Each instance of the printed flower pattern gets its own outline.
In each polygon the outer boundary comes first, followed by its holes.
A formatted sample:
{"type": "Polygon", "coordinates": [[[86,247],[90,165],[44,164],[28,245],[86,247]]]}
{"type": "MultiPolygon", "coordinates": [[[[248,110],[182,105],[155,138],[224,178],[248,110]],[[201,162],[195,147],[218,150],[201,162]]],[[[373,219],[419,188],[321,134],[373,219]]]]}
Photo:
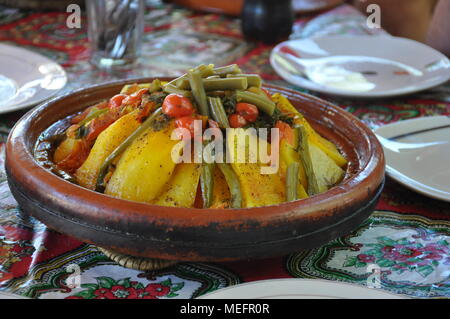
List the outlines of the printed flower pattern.
{"type": "Polygon", "coordinates": [[[130,281],[130,278],[126,278],[118,280],[117,281],[110,277],[97,277],[96,279],[97,283],[81,284],[81,287],[86,289],[64,299],[158,299],[163,297],[168,298],[172,298],[178,296],[177,291],[183,288],[184,282],[173,284],[170,278],[158,283],[150,283],[145,286],[141,283],[136,281],[130,281]]]}
{"type": "Polygon", "coordinates": [[[381,267],[390,269],[390,270],[400,274],[406,271],[414,271],[418,273],[423,277],[429,276],[441,262],[450,266],[450,248],[449,243],[445,240],[433,243],[428,243],[424,244],[411,241],[405,238],[404,239],[394,240],[387,237],[377,237],[377,243],[364,245],[370,248],[355,256],[347,256],[343,266],[346,267],[365,267],[369,264],[376,264],[381,267]]]}

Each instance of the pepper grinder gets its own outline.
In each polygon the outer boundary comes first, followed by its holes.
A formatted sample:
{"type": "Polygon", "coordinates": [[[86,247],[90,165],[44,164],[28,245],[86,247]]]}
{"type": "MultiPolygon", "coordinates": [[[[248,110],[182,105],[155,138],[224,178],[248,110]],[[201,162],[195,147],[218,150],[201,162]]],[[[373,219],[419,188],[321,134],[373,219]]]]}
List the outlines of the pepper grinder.
{"type": "Polygon", "coordinates": [[[247,40],[256,41],[260,41],[266,44],[273,44],[279,42],[288,38],[291,33],[294,20],[294,13],[291,0],[245,0],[241,14],[242,30],[244,36],[247,40]]]}

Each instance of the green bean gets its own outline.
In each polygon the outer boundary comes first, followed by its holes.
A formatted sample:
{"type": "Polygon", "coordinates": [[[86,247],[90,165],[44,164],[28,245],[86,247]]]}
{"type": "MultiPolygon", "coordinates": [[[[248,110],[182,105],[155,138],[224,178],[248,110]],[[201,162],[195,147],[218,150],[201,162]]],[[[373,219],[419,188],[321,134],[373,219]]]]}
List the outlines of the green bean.
{"type": "Polygon", "coordinates": [[[205,90],[209,91],[220,90],[243,90],[247,89],[248,85],[247,80],[245,77],[241,77],[237,78],[238,77],[234,78],[230,78],[210,79],[205,79],[203,80],[203,84],[205,88],[205,90]]]}
{"type": "MultiPolygon", "coordinates": [[[[219,78],[212,78],[202,79],[202,81],[205,91],[228,90],[244,90],[248,88],[247,78],[243,77],[223,78],[217,77],[219,78]]],[[[182,84],[182,87],[189,89],[190,87],[189,81],[186,79],[183,80],[183,82],[187,82],[187,84],[182,84]]]]}
{"type": "MultiPolygon", "coordinates": [[[[188,73],[187,75],[187,73],[169,82],[169,84],[177,87],[177,88],[185,90],[185,89],[189,89],[188,73]]],[[[207,65],[202,64],[193,69],[200,71],[202,78],[205,78],[209,76],[213,76],[214,74],[213,67],[215,66],[212,64],[207,65]]]]}
{"type": "Polygon", "coordinates": [[[92,120],[99,117],[109,111],[109,108],[97,109],[99,108],[93,107],[84,119],[78,123],[79,127],[75,130],[75,135],[77,139],[85,137],[87,133],[88,134],[89,130],[87,126],[86,125],[92,120]]]}
{"type": "Polygon", "coordinates": [[[294,148],[296,152],[300,152],[300,147],[301,131],[300,127],[297,125],[298,126],[294,126],[293,131],[294,135],[294,139],[293,141],[294,143],[293,148],[294,148]]]}
{"type": "Polygon", "coordinates": [[[209,107],[210,105],[210,111],[213,119],[218,123],[221,128],[230,128],[230,127],[227,115],[223,106],[221,99],[217,97],[208,97],[209,107]]]}
{"type": "Polygon", "coordinates": [[[286,200],[289,201],[293,201],[297,199],[298,199],[297,194],[298,185],[299,163],[297,162],[291,162],[287,168],[286,179],[286,200]]]}
{"type": "Polygon", "coordinates": [[[111,165],[115,158],[125,151],[137,137],[138,137],[151,126],[154,121],[158,116],[162,114],[162,108],[158,108],[130,135],[107,157],[100,168],[96,184],[95,190],[99,192],[103,192],[105,188],[104,178],[108,172],[111,165]]]}
{"type": "Polygon", "coordinates": [[[164,85],[163,87],[163,91],[170,94],[172,93],[182,95],[189,98],[190,96],[191,98],[192,94],[190,91],[177,88],[177,87],[172,85],[168,83],[169,84],[164,85]]]}
{"type": "Polygon", "coordinates": [[[203,78],[214,75],[214,65],[212,64],[204,65],[202,64],[195,68],[194,69],[198,70],[203,78]]]}
{"type": "Polygon", "coordinates": [[[212,205],[213,199],[214,178],[213,173],[214,167],[214,163],[203,163],[203,164],[201,168],[200,183],[202,192],[203,204],[203,208],[208,208],[212,205]]]}
{"type": "Polygon", "coordinates": [[[241,192],[240,183],[238,177],[230,165],[226,163],[216,163],[223,174],[227,183],[228,184],[231,196],[231,207],[234,208],[241,208],[242,206],[242,196],[241,192]]]}
{"type": "Polygon", "coordinates": [[[237,64],[231,64],[231,65],[215,68],[214,69],[214,74],[225,77],[228,74],[236,74],[243,73],[237,64]]]}
{"type": "Polygon", "coordinates": [[[150,94],[151,93],[153,93],[160,90],[162,88],[161,81],[158,79],[153,80],[150,84],[149,89],[150,94]]]}
{"type": "Polygon", "coordinates": [[[315,195],[320,192],[318,184],[317,177],[314,171],[311,157],[307,131],[303,125],[299,125],[299,130],[300,134],[299,139],[299,151],[302,163],[304,167],[308,182],[308,187],[307,192],[309,196],[315,195]]]}
{"type": "Polygon", "coordinates": [[[227,78],[244,77],[247,79],[248,85],[249,87],[254,86],[260,88],[262,83],[262,80],[260,76],[256,74],[229,74],[228,73],[227,78]]]}
{"type": "Polygon", "coordinates": [[[192,93],[193,96],[198,106],[199,110],[198,110],[201,115],[208,116],[209,118],[209,111],[207,102],[207,98],[205,90],[203,86],[202,79],[200,72],[197,70],[189,70],[188,73],[189,82],[191,87],[192,93]]]}
{"type": "Polygon", "coordinates": [[[236,93],[236,97],[238,101],[241,101],[253,104],[259,108],[257,109],[259,109],[271,116],[274,113],[276,105],[273,101],[270,101],[257,94],[251,92],[245,91],[237,91],[236,93]]]}
{"type": "Polygon", "coordinates": [[[185,80],[187,80],[187,75],[186,73],[170,81],[167,85],[170,85],[178,88],[179,89],[186,89],[186,88],[179,84],[185,80]]]}
{"type": "Polygon", "coordinates": [[[189,90],[190,88],[189,80],[187,74],[184,75],[186,76],[184,76],[178,80],[175,84],[177,88],[185,90],[189,90]]]}

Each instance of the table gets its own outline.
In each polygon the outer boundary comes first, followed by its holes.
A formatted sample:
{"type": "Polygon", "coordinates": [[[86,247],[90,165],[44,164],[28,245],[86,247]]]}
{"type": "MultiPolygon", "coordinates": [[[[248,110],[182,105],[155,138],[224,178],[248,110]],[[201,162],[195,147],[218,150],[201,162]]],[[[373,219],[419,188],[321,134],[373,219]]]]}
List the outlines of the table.
{"type": "MultiPolygon", "coordinates": [[[[25,111],[1,115],[0,120],[0,290],[34,298],[67,298],[76,299],[107,298],[194,298],[221,288],[249,281],[279,278],[297,278],[324,279],[366,285],[377,274],[383,290],[417,298],[450,298],[450,204],[421,196],[388,179],[376,210],[369,219],[348,235],[338,238],[319,248],[274,258],[221,263],[181,263],[161,271],[145,272],[124,268],[109,259],[95,247],[46,228],[43,224],[21,212],[9,190],[4,169],[4,143],[11,128],[25,111]]],[[[68,73],[69,81],[65,92],[92,84],[127,77],[177,75],[187,67],[201,63],[214,63],[218,65],[236,62],[247,72],[262,74],[265,81],[304,91],[281,80],[268,63],[271,46],[245,42],[241,36],[239,20],[215,14],[205,14],[154,1],[148,1],[143,56],[137,68],[114,74],[97,71],[90,66],[85,19],[81,29],[67,29],[65,22],[68,14],[55,12],[34,12],[0,7],[0,41],[17,45],[39,52],[62,64],[68,73]]],[[[394,99],[363,101],[325,97],[358,117],[372,128],[388,123],[416,117],[450,114],[450,82],[422,93],[394,99]]],[[[297,18],[291,38],[299,38],[321,34],[377,34],[385,31],[365,27],[365,18],[349,6],[343,5],[329,11],[297,18]]]]}

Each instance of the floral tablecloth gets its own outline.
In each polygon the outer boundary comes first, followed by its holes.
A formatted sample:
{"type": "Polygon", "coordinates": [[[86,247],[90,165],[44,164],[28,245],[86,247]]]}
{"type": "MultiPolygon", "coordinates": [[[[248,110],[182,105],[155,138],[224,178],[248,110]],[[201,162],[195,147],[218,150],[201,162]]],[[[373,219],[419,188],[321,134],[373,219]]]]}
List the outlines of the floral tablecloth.
{"type": "MultiPolygon", "coordinates": [[[[412,192],[389,179],[374,213],[354,231],[319,248],[293,253],[287,256],[258,260],[218,263],[180,263],[161,271],[145,272],[124,268],[109,259],[95,247],[49,229],[45,225],[23,213],[9,191],[4,170],[4,143],[11,128],[25,111],[0,115],[0,290],[34,298],[145,298],[150,299],[173,298],[194,298],[221,288],[255,280],[282,278],[324,279],[373,286],[374,278],[380,289],[412,297],[425,298],[450,298],[450,205],[412,192]]],[[[89,53],[86,35],[86,22],[83,17],[81,29],[68,29],[66,25],[67,12],[34,12],[0,7],[0,41],[28,48],[49,57],[64,66],[70,81],[64,90],[68,91],[88,85],[126,77],[177,75],[187,67],[201,63],[227,64],[232,62],[237,63],[247,72],[262,74],[266,81],[304,91],[281,80],[268,63],[271,46],[244,42],[240,30],[240,21],[226,16],[194,12],[152,0],[147,7],[143,55],[138,67],[128,71],[112,74],[95,70],[88,63],[89,53]]],[[[450,85],[448,83],[432,90],[405,97],[367,102],[348,99],[331,99],[338,105],[357,116],[371,127],[415,117],[450,114],[450,85]]],[[[299,38],[322,34],[377,34],[385,31],[367,28],[364,17],[346,4],[326,12],[300,17],[296,21],[292,38],[299,38]]]]}

